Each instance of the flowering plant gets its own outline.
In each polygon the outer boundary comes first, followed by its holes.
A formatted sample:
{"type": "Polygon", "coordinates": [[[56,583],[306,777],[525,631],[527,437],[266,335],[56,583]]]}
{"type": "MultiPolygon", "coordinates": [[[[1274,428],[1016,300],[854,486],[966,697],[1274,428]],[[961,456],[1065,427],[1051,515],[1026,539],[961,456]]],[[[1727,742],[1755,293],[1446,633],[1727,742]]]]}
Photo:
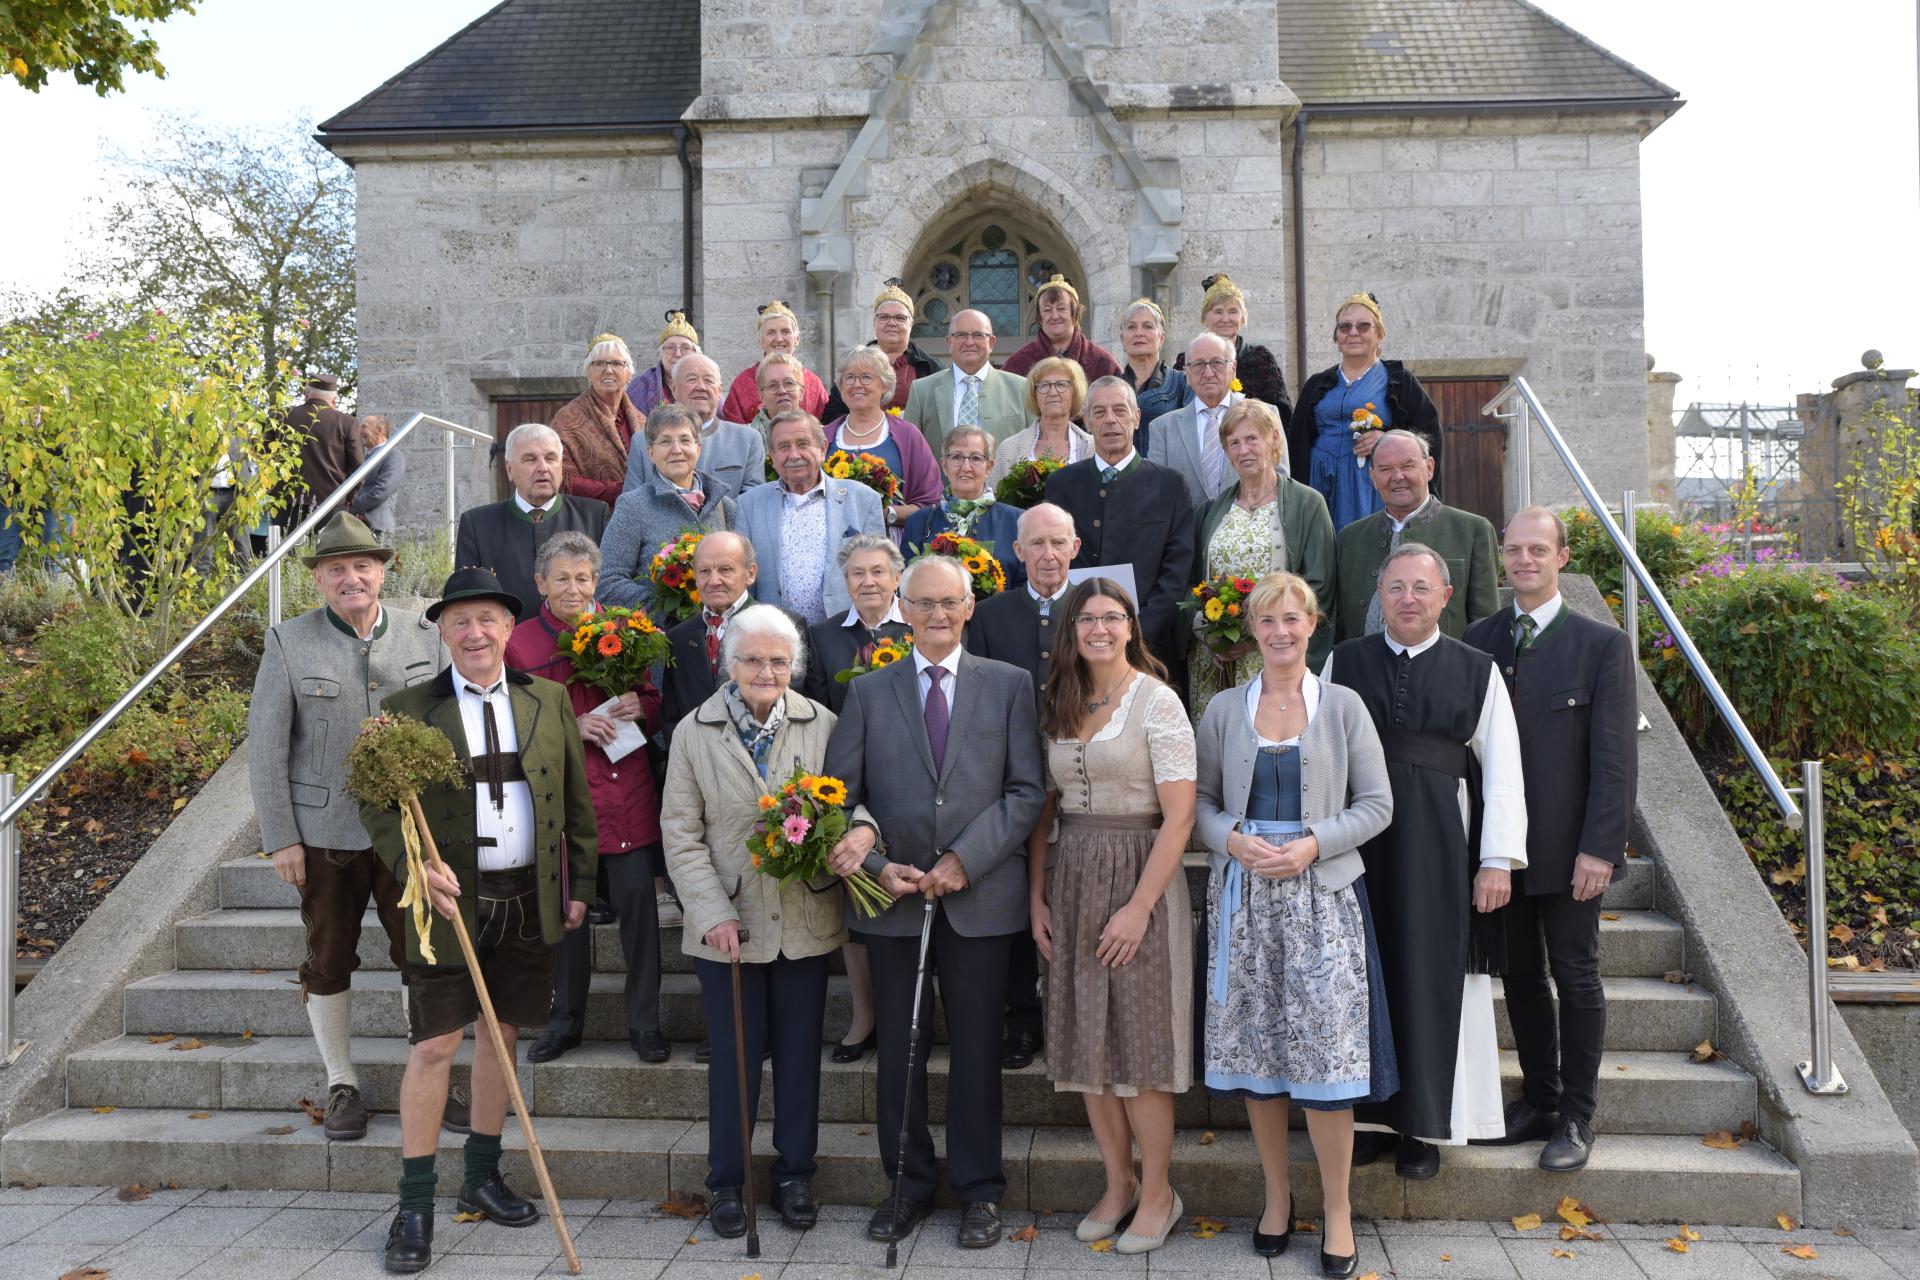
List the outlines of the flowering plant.
{"type": "Polygon", "coordinates": [[[704,536],[700,533],[690,530],[681,533],[676,539],[662,545],[652,558],[647,574],[655,589],[655,599],[659,609],[670,624],[692,618],[700,608],[701,599],[693,573],[694,552],[704,536]]]}
{"type": "Polygon", "coordinates": [[[1046,478],[1063,466],[1062,460],[1051,458],[1025,460],[1015,463],[995,487],[995,497],[997,501],[1027,510],[1043,501],[1046,478]]]}
{"type": "Polygon", "coordinates": [[[1179,607],[1195,617],[1196,632],[1211,651],[1223,654],[1249,637],[1244,618],[1244,602],[1256,585],[1254,579],[1223,574],[1205,580],[1193,587],[1188,598],[1179,607]]]}
{"type": "MultiPolygon", "coordinates": [[[[827,874],[827,857],[849,827],[844,808],[848,789],[840,778],[808,774],[798,765],[777,792],[759,797],[759,817],[746,844],[754,870],[783,884],[796,880],[813,880],[827,874]]],[[[864,916],[873,917],[892,905],[892,898],[864,868],[844,879],[855,906],[864,916]]]]}
{"type": "Polygon", "coordinates": [[[824,468],[826,474],[836,479],[856,481],[872,489],[881,498],[883,505],[890,505],[898,499],[902,484],[880,456],[870,453],[849,453],[845,450],[835,450],[826,460],[824,468]]]}
{"type": "Polygon", "coordinates": [[[667,660],[670,647],[667,637],[643,611],[609,606],[583,618],[574,631],[560,634],[559,651],[571,660],[574,670],[568,681],[585,683],[615,697],[638,688],[653,666],[667,660]]]}
{"type": "Polygon", "coordinates": [[[838,683],[845,684],[862,675],[878,671],[906,657],[913,651],[913,637],[911,632],[897,638],[879,638],[860,653],[852,666],[837,673],[834,678],[838,683]]]}
{"type": "Polygon", "coordinates": [[[904,411],[904,406],[891,406],[885,411],[889,416],[897,418],[903,417],[904,411]]]}
{"type": "Polygon", "coordinates": [[[926,549],[930,554],[950,556],[959,559],[967,572],[976,598],[983,599],[999,593],[1006,587],[1006,575],[998,560],[978,541],[952,533],[939,533],[933,539],[926,549]]]}
{"type": "Polygon", "coordinates": [[[1368,402],[1362,406],[1354,409],[1349,426],[1352,433],[1357,436],[1370,431],[1378,431],[1383,429],[1384,423],[1375,410],[1376,406],[1373,402],[1368,402]]]}

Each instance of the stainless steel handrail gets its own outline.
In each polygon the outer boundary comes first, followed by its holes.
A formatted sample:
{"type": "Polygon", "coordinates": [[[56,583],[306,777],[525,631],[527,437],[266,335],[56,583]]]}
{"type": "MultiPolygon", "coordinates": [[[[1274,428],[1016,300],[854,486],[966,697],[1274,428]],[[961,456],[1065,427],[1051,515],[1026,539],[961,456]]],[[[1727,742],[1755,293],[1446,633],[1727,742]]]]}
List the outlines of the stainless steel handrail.
{"type": "Polygon", "coordinates": [[[1524,443],[1530,425],[1537,425],[1560,458],[1608,536],[1695,675],[1790,829],[1800,830],[1805,820],[1789,789],[1772,766],[1651,574],[1614,518],[1525,378],[1516,376],[1483,407],[1483,412],[1508,419],[1511,415],[1499,412],[1501,406],[1517,398],[1520,430],[1516,433],[1513,454],[1521,471],[1520,493],[1523,506],[1531,504],[1531,478],[1527,471],[1530,448],[1524,443]]]}
{"type": "Polygon", "coordinates": [[[1810,1058],[1797,1066],[1804,1088],[1818,1096],[1844,1095],[1850,1088],[1832,1060],[1831,1021],[1832,1009],[1828,993],[1828,931],[1826,923],[1826,885],[1824,847],[1823,761],[1802,761],[1802,795],[1807,817],[1805,829],[1806,894],[1809,976],[1810,1058]]]}

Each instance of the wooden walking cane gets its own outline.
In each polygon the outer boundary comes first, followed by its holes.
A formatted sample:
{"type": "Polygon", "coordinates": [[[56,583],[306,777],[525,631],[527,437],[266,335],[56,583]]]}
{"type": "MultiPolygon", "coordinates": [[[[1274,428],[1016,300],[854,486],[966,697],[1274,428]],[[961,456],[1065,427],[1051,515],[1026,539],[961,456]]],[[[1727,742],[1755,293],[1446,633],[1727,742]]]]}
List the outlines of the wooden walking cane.
{"type": "MultiPolygon", "coordinates": [[[[526,1143],[529,1157],[571,1274],[580,1275],[582,1266],[571,1238],[538,1141],[527,1106],[518,1083],[514,1060],[506,1049],[496,1013],[463,918],[457,905],[451,919],[460,948],[473,981],[485,1024],[526,1143]]],[[[407,803],[418,831],[428,866],[451,875],[439,854],[417,796],[409,796],[407,803]]]]}
{"type": "Polygon", "coordinates": [[[744,1036],[742,985],[739,950],[747,942],[748,930],[740,928],[731,969],[738,1091],[741,1117],[747,1232],[746,1256],[751,1259],[759,1256],[760,1249],[757,1228],[757,1197],[754,1184],[752,1146],[753,1115],[748,1102],[746,1055],[744,1036]]]}

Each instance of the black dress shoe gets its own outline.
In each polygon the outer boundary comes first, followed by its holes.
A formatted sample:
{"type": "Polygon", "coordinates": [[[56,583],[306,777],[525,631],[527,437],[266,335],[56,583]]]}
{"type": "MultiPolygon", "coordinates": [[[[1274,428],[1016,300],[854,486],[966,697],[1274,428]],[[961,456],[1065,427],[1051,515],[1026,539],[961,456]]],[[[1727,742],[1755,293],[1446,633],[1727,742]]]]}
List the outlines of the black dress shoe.
{"type": "Polygon", "coordinates": [[[712,1047],[710,1039],[702,1039],[697,1045],[695,1051],[695,1058],[697,1063],[706,1064],[710,1062],[712,1054],[712,1047]]]}
{"type": "Polygon", "coordinates": [[[1561,1119],[1556,1131],[1543,1150],[1538,1163],[1542,1170],[1561,1173],[1577,1171],[1586,1166],[1596,1137],[1589,1124],[1575,1116],[1566,1116],[1561,1119]]]}
{"type": "Polygon", "coordinates": [[[1553,1136],[1558,1128],[1556,1112],[1542,1111],[1524,1098],[1519,1098],[1507,1104],[1504,1114],[1505,1122],[1505,1135],[1499,1138],[1471,1139],[1469,1145],[1501,1146],[1514,1145],[1532,1141],[1543,1141],[1553,1136]]]}
{"type": "Polygon", "coordinates": [[[1029,1032],[1013,1032],[1004,1037],[1002,1065],[1005,1070],[1020,1070],[1029,1067],[1042,1046],[1041,1038],[1029,1032]]]}
{"type": "Polygon", "coordinates": [[[532,1203],[512,1191],[497,1170],[480,1185],[470,1190],[463,1190],[455,1202],[456,1213],[482,1213],[488,1220],[507,1227],[520,1228],[532,1226],[540,1220],[540,1210],[532,1203]]]}
{"type": "Polygon", "coordinates": [[[996,1202],[973,1201],[965,1203],[957,1236],[958,1247],[973,1249],[987,1248],[997,1244],[1002,1239],[1002,1223],[996,1202]]]}
{"type": "Polygon", "coordinates": [[[385,1269],[390,1273],[403,1274],[419,1272],[427,1268],[431,1262],[434,1214],[400,1210],[390,1226],[384,1256],[385,1269]]]}
{"type": "Polygon", "coordinates": [[[864,1039],[853,1043],[841,1042],[836,1044],[830,1052],[830,1060],[835,1063],[846,1064],[863,1060],[866,1053],[877,1046],[877,1031],[871,1030],[864,1039]]]}
{"type": "Polygon", "coordinates": [[[603,901],[596,901],[589,906],[586,916],[586,922],[591,925],[602,925],[614,923],[616,915],[611,906],[603,901]]]}
{"type": "Polygon", "coordinates": [[[1253,1231],[1253,1249],[1256,1254],[1263,1257],[1275,1257],[1284,1254],[1289,1246],[1294,1218],[1294,1200],[1290,1193],[1286,1225],[1286,1229],[1277,1234],[1261,1233],[1257,1219],[1253,1231]]]}
{"type": "Polygon", "coordinates": [[[653,1063],[663,1063],[669,1061],[671,1056],[671,1046],[662,1034],[656,1031],[646,1031],[630,1042],[637,1056],[642,1062],[653,1063]]]}
{"type": "Polygon", "coordinates": [[[743,1236],[747,1229],[747,1217],[738,1189],[724,1189],[714,1192],[708,1215],[709,1224],[716,1234],[724,1238],[733,1239],[743,1236]]]}
{"type": "Polygon", "coordinates": [[[886,1243],[905,1239],[919,1223],[929,1216],[932,1210],[932,1201],[902,1197],[897,1205],[891,1198],[872,1214],[868,1228],[869,1238],[877,1242],[886,1243]]]}
{"type": "Polygon", "coordinates": [[[1436,1176],[1440,1167],[1440,1154],[1437,1146],[1411,1137],[1401,1137],[1396,1157],[1396,1171],[1401,1178],[1411,1180],[1427,1180],[1436,1176]]]}
{"type": "Polygon", "coordinates": [[[1360,1130],[1354,1134],[1352,1165],[1358,1167],[1373,1163],[1382,1155],[1393,1148],[1393,1136],[1374,1130],[1360,1130]]]}
{"type": "Polygon", "coordinates": [[[578,1035],[567,1035],[548,1029],[528,1047],[527,1056],[529,1062],[542,1063],[554,1060],[581,1044],[582,1038],[578,1035]]]}
{"type": "Polygon", "coordinates": [[[1357,1270],[1357,1248],[1354,1254],[1342,1257],[1322,1250],[1320,1254],[1320,1267],[1322,1275],[1340,1280],[1354,1276],[1357,1270]]]}
{"type": "Polygon", "coordinates": [[[818,1204],[812,1194],[809,1182],[805,1180],[796,1180],[791,1182],[776,1184],[773,1190],[772,1203],[788,1227],[797,1230],[807,1230],[816,1225],[818,1218],[818,1204]]]}

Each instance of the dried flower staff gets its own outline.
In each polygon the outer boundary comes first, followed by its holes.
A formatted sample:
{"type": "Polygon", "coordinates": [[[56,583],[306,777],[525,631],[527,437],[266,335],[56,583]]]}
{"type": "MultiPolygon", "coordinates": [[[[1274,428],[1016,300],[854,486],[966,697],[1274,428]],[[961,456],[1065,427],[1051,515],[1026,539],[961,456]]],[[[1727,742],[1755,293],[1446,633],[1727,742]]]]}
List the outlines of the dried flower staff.
{"type": "MultiPolygon", "coordinates": [[[[401,906],[410,909],[424,961],[435,963],[429,940],[431,924],[426,869],[453,876],[442,860],[417,797],[423,787],[461,781],[468,772],[444,734],[411,717],[386,712],[365,721],[348,757],[348,791],[358,799],[383,807],[399,809],[407,856],[406,883],[401,906]]],[[[513,1057],[506,1049],[499,1021],[463,916],[456,906],[449,918],[476,991],[485,1024],[547,1208],[571,1274],[579,1275],[583,1269],[568,1229],[517,1076],[513,1057]]]]}

